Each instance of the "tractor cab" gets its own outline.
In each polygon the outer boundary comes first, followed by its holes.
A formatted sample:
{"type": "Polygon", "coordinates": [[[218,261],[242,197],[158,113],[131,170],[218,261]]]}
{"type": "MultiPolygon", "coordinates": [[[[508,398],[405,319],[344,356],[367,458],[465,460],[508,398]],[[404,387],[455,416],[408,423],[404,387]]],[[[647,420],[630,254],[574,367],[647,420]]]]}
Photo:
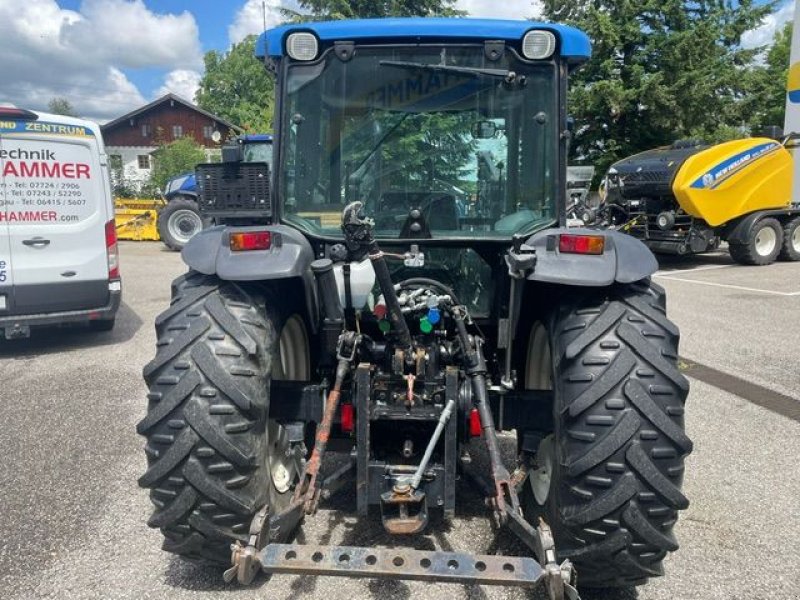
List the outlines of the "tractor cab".
{"type": "Polygon", "coordinates": [[[339,236],[342,208],[353,201],[362,201],[366,217],[374,219],[376,237],[390,239],[509,239],[512,235],[529,233],[560,220],[565,179],[565,85],[569,69],[589,56],[589,42],[583,34],[567,27],[514,21],[430,19],[389,19],[290,25],[267,31],[259,40],[256,53],[277,70],[280,113],[275,184],[276,213],[282,221],[316,238],[339,236]]]}

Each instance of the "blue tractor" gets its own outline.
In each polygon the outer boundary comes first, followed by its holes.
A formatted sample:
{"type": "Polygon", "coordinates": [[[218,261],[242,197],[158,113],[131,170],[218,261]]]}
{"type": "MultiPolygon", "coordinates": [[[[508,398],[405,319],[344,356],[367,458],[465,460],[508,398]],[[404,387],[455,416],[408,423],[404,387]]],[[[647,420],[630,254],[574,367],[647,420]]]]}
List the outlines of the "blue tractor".
{"type": "Polygon", "coordinates": [[[664,556],[678,548],[672,528],[688,501],[681,490],[685,458],[692,448],[682,420],[689,384],[677,367],[679,331],[666,315],[664,290],[650,280],[657,260],[641,242],[620,232],[566,227],[568,121],[566,107],[568,77],[591,55],[587,35],[570,27],[524,21],[413,18],[295,24],[266,31],[257,44],[257,54],[276,75],[278,140],[271,165],[230,160],[198,167],[199,210],[218,224],[195,235],[181,253],[189,271],[174,281],[172,303],[156,320],[157,353],[143,371],[149,389],[147,413],[137,429],[146,439],[147,469],[139,481],[156,505],[148,525],[162,530],[166,551],[227,566],[226,578],[248,583],[259,572],[545,587],[551,599],[577,598],[576,582],[593,587],[631,586],[661,575],[664,556]],[[378,514],[394,548],[293,544],[296,528],[335,493],[349,493],[359,519],[378,514]],[[418,550],[408,538],[453,519],[469,504],[484,506],[494,523],[520,539],[519,556],[500,556],[478,549],[418,550]]]}
{"type": "MultiPolygon", "coordinates": [[[[195,172],[188,172],[170,179],[165,187],[164,196],[168,203],[158,212],[157,227],[161,240],[172,250],[180,251],[192,236],[203,228],[203,221],[197,204],[198,190],[195,172]]],[[[242,160],[248,162],[262,162],[271,163],[273,138],[271,134],[246,134],[236,138],[233,144],[241,147],[242,160]]]]}

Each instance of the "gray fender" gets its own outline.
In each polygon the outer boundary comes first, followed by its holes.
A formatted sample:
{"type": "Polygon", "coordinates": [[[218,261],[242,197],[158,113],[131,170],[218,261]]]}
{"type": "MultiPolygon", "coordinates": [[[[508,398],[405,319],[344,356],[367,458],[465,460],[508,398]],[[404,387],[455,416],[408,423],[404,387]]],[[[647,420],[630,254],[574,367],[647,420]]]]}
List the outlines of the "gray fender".
{"type": "Polygon", "coordinates": [[[580,228],[555,228],[538,232],[524,243],[535,248],[536,262],[533,272],[528,276],[528,280],[577,286],[598,287],[608,286],[614,283],[632,283],[650,276],[658,270],[658,263],[652,252],[640,241],[626,234],[612,230],[596,230],[580,228]],[[605,236],[604,254],[598,255],[571,254],[558,252],[559,237],[561,233],[572,234],[599,235],[605,236]]]}
{"type": "Polygon", "coordinates": [[[220,225],[200,231],[187,242],[181,253],[184,263],[193,270],[208,275],[214,275],[226,281],[260,281],[300,279],[304,289],[308,313],[307,317],[312,330],[316,331],[317,317],[317,305],[315,281],[309,266],[314,259],[314,252],[308,240],[298,231],[283,225],[275,225],[252,227],[235,227],[220,225]],[[271,232],[271,246],[268,250],[233,252],[230,248],[230,232],[264,231],[266,228],[271,232]]]}

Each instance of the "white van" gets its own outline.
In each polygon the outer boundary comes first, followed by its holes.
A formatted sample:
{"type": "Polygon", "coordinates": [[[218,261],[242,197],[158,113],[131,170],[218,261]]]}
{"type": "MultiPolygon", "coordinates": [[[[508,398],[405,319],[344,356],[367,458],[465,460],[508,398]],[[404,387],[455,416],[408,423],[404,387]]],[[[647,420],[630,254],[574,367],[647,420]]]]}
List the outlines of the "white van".
{"type": "Polygon", "coordinates": [[[113,326],[121,295],[114,211],[107,161],[99,126],[89,121],[0,106],[0,327],[7,339],[29,336],[31,326],[87,321],[96,330],[110,330],[113,326]]]}

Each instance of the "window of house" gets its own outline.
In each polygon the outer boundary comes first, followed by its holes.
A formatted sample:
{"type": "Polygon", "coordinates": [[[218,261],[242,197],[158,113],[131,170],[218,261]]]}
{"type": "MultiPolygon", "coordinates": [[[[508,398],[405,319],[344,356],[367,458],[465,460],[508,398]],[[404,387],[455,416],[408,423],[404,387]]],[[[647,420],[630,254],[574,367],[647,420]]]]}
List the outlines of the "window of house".
{"type": "Polygon", "coordinates": [[[138,168],[148,170],[150,169],[150,155],[145,154],[143,155],[138,155],[138,168]]]}
{"type": "Polygon", "coordinates": [[[211,139],[213,134],[214,128],[210,125],[205,125],[207,126],[203,126],[203,138],[206,139],[211,139]]]}
{"type": "Polygon", "coordinates": [[[172,128],[172,133],[173,139],[178,139],[182,137],[183,137],[183,129],[181,125],[174,125],[172,128]]]}
{"type": "Polygon", "coordinates": [[[110,154],[109,157],[109,165],[112,170],[119,170],[123,168],[122,156],[118,154],[110,154]]]}
{"type": "Polygon", "coordinates": [[[144,123],[141,126],[141,136],[146,138],[151,136],[151,128],[150,124],[144,123]]]}

